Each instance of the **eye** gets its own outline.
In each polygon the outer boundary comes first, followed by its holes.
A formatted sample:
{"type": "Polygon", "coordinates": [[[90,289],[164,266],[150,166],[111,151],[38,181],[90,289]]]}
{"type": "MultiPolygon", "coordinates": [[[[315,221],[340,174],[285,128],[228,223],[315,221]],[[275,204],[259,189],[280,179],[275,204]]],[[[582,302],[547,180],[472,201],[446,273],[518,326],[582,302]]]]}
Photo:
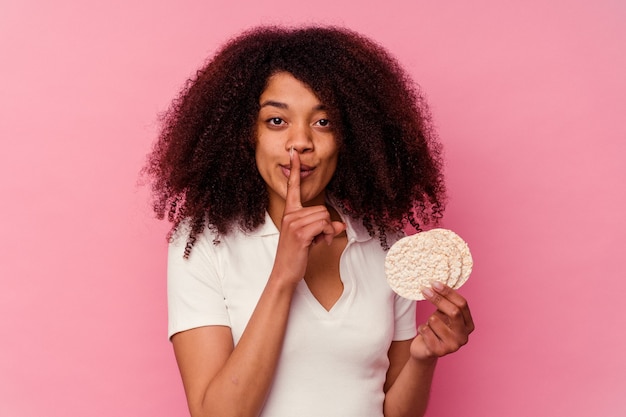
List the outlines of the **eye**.
{"type": "Polygon", "coordinates": [[[330,121],[327,119],[321,119],[317,121],[316,124],[317,125],[321,127],[328,127],[330,125],[330,121]]]}
{"type": "Polygon", "coordinates": [[[269,125],[274,126],[281,126],[285,124],[284,120],[278,117],[273,117],[271,118],[270,118],[266,121],[269,125]]]}

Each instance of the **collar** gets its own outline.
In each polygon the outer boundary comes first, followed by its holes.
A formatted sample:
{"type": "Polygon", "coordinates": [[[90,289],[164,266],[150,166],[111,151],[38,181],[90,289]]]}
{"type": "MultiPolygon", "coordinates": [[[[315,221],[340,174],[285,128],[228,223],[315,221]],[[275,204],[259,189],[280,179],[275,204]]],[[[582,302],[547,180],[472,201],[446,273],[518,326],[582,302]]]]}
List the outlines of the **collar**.
{"type": "Polygon", "coordinates": [[[372,239],[360,220],[354,218],[344,213],[339,210],[337,210],[342,220],[347,226],[346,230],[348,241],[364,242],[372,239]]]}
{"type": "Polygon", "coordinates": [[[251,231],[244,233],[248,236],[255,237],[261,237],[274,235],[278,235],[279,231],[273,222],[268,212],[266,210],[265,214],[265,218],[264,223],[260,225],[255,229],[251,231]]]}

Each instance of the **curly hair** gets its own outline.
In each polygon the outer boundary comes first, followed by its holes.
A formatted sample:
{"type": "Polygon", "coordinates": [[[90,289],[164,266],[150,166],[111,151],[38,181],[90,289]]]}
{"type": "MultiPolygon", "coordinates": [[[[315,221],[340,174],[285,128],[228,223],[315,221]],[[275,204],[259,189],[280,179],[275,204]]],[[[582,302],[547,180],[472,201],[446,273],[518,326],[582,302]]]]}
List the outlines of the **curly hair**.
{"type": "Polygon", "coordinates": [[[190,224],[185,256],[189,256],[197,236],[207,227],[219,236],[228,234],[234,226],[249,232],[263,223],[269,200],[265,184],[256,168],[255,157],[255,124],[259,109],[259,99],[269,77],[278,72],[287,72],[310,87],[327,108],[334,123],[339,149],[337,169],[326,190],[329,197],[346,214],[361,221],[372,237],[378,236],[384,249],[388,248],[386,235],[410,225],[419,231],[421,225],[439,221],[445,205],[445,191],[441,145],[432,125],[430,113],[420,89],[386,50],[364,36],[344,28],[330,27],[285,28],[272,26],[254,28],[229,41],[187,82],[162,118],[162,130],[143,170],[152,182],[153,208],[158,218],[166,217],[173,225],[167,237],[172,237],[184,220],[190,224]]]}

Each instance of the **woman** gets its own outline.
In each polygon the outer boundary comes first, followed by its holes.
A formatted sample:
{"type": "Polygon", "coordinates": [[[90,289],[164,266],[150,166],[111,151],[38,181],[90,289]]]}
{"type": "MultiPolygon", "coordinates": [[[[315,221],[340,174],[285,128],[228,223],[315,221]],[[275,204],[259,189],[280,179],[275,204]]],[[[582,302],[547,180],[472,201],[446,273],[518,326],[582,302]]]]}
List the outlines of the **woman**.
{"type": "Polygon", "coordinates": [[[474,326],[465,299],[452,289],[439,285],[425,291],[425,295],[438,309],[416,330],[414,303],[393,294],[384,278],[385,251],[409,225],[417,228],[440,217],[445,199],[440,148],[431,126],[426,104],[394,59],[382,48],[352,31],[335,28],[261,28],[252,30],[229,42],[189,81],[164,118],[164,127],[145,170],[153,180],[156,214],[172,221],[168,267],[169,331],[192,416],[423,416],[437,359],[465,344],[474,326]]]}

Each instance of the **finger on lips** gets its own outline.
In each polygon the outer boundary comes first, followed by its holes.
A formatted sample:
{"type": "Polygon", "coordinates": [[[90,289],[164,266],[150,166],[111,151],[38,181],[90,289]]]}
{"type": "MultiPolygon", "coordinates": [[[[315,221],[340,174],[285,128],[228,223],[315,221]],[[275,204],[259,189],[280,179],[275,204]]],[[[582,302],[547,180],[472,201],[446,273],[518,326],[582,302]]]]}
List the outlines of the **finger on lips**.
{"type": "MultiPolygon", "coordinates": [[[[290,172],[287,185],[287,191],[284,214],[295,212],[303,208],[301,197],[301,163],[298,151],[293,147],[289,148],[290,163],[290,172]]],[[[319,234],[315,236],[311,243],[314,244],[324,241],[329,245],[332,244],[334,236],[344,230],[345,226],[342,222],[332,222],[330,218],[330,214],[324,205],[317,207],[308,207],[307,216],[313,215],[315,210],[319,210],[319,214],[323,214],[323,218],[317,219],[322,222],[319,234]],[[338,223],[334,227],[333,223],[338,223]]],[[[308,223],[315,219],[309,217],[308,223]]],[[[320,227],[319,223],[316,227],[320,227]]]]}
{"type": "Polygon", "coordinates": [[[301,166],[298,152],[291,146],[289,153],[290,157],[290,174],[288,179],[285,209],[285,213],[290,211],[302,208],[300,189],[300,166],[301,166]]]}

